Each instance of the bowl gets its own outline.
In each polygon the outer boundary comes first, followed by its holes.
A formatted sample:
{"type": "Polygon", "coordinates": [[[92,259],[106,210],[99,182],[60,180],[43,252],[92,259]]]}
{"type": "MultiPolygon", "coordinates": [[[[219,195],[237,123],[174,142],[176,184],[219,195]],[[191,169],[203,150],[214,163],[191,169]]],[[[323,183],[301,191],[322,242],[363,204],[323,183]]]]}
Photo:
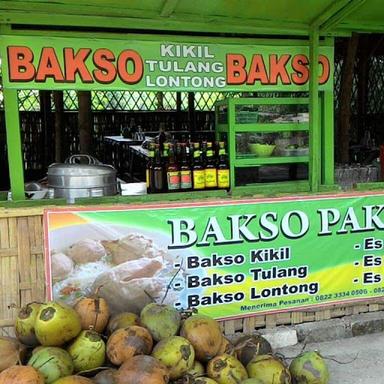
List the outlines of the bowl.
{"type": "Polygon", "coordinates": [[[250,152],[254,154],[258,157],[267,157],[271,156],[276,146],[276,145],[267,144],[263,144],[257,143],[256,144],[250,143],[249,146],[250,152]]]}

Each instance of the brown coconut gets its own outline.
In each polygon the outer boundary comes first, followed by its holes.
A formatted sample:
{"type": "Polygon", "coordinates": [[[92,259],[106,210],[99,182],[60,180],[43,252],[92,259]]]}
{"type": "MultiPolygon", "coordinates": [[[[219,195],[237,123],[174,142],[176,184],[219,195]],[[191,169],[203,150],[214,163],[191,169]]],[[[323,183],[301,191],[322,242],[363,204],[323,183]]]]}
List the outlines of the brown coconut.
{"type": "Polygon", "coordinates": [[[94,384],[94,382],[92,380],[81,376],[73,375],[74,376],[69,376],[61,378],[55,381],[53,384],[94,384]]]}
{"type": "Polygon", "coordinates": [[[19,366],[15,365],[8,368],[0,373],[0,384],[44,384],[44,377],[34,368],[30,366],[19,366]]]}
{"type": "Polygon", "coordinates": [[[118,370],[115,376],[116,384],[167,384],[169,380],[169,375],[166,367],[156,359],[151,356],[142,355],[138,356],[135,356],[125,362],[118,370]]]}
{"type": "Polygon", "coordinates": [[[117,329],[109,338],[107,344],[107,356],[112,363],[116,365],[120,365],[125,361],[136,355],[149,354],[151,353],[153,345],[152,337],[149,331],[143,327],[133,325],[123,329],[117,329]]]}
{"type": "Polygon", "coordinates": [[[115,377],[116,371],[118,370],[110,368],[112,369],[107,369],[100,372],[96,375],[93,378],[94,383],[97,384],[116,384],[115,377]]]}
{"type": "Polygon", "coordinates": [[[222,338],[223,338],[219,323],[215,320],[209,317],[202,315],[193,315],[185,320],[181,329],[180,335],[190,341],[194,348],[197,360],[204,362],[208,361],[218,354],[222,343],[222,338]]]}
{"type": "Polygon", "coordinates": [[[92,329],[101,334],[107,326],[110,315],[109,307],[105,299],[98,297],[97,291],[94,296],[90,297],[84,297],[77,301],[74,307],[75,310],[79,315],[81,319],[81,326],[83,330],[87,330],[92,329]]]}
{"type": "Polygon", "coordinates": [[[24,356],[27,348],[16,339],[4,336],[0,336],[0,372],[1,372],[12,366],[17,364],[24,356]]]}
{"type": "Polygon", "coordinates": [[[263,337],[259,334],[252,335],[247,335],[240,338],[236,343],[236,353],[237,357],[245,367],[255,356],[261,355],[265,355],[272,354],[272,348],[269,342],[263,337]]]}

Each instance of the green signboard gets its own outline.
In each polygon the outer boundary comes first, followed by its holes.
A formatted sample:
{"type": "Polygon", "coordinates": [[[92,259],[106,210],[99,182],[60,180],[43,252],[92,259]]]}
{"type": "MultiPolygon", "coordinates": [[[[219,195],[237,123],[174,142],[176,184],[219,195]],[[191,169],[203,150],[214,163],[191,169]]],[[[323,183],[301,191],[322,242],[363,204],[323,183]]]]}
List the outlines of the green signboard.
{"type": "MultiPolygon", "coordinates": [[[[248,40],[244,43],[212,43],[171,40],[152,41],[146,40],[94,39],[27,36],[3,36],[1,50],[2,61],[5,68],[3,72],[3,85],[7,88],[30,89],[82,89],[137,90],[146,91],[157,90],[212,91],[255,91],[259,90],[272,91],[308,91],[309,75],[309,47],[304,45],[251,45],[248,40]]],[[[333,90],[333,47],[320,47],[319,60],[320,64],[319,79],[320,89],[333,90]]]]}
{"type": "Polygon", "coordinates": [[[109,299],[114,309],[138,311],[151,299],[168,302],[181,309],[196,307],[201,313],[218,318],[234,318],[258,313],[289,310],[378,297],[384,293],[384,211],[384,194],[369,194],[364,196],[312,197],[289,199],[225,201],[211,203],[124,207],[118,208],[49,210],[45,212],[47,277],[50,296],[71,302],[81,295],[99,287],[102,295],[109,299]]]}

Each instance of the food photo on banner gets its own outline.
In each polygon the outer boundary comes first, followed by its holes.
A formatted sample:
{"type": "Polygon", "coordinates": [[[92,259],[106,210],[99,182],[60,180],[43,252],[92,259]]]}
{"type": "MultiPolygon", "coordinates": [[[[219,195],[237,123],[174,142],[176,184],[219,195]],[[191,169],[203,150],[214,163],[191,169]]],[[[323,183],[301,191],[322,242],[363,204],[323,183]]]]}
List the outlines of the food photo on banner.
{"type": "Polygon", "coordinates": [[[49,209],[45,211],[44,219],[46,247],[46,273],[48,298],[73,304],[79,297],[96,291],[109,302],[112,312],[130,311],[137,313],[151,301],[169,304],[180,310],[195,308],[201,313],[220,319],[242,317],[257,313],[284,311],[382,296],[384,290],[382,257],[384,248],[384,214],[383,195],[373,193],[362,196],[284,198],[199,203],[150,205],[81,209],[77,208],[49,209]]]}

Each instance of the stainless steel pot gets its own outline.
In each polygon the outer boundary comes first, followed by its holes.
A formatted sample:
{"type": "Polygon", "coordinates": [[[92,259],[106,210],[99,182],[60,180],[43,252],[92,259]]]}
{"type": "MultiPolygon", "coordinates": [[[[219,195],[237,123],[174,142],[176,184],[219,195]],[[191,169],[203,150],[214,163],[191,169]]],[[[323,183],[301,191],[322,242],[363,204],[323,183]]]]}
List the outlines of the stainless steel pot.
{"type": "Polygon", "coordinates": [[[55,163],[49,166],[47,174],[49,188],[54,189],[54,198],[66,198],[69,203],[74,203],[75,198],[107,196],[116,195],[119,191],[119,186],[117,180],[115,168],[110,165],[103,164],[91,156],[85,155],[74,155],[66,159],[64,163],[55,163]]]}

